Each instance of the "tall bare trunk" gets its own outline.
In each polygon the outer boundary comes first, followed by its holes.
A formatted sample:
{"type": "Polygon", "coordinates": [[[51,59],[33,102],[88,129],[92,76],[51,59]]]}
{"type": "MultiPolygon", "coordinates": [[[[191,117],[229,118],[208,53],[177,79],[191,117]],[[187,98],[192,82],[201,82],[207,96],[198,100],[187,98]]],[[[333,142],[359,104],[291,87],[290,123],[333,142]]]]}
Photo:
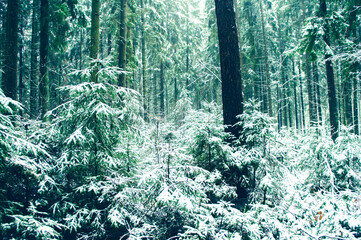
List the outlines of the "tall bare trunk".
{"type": "Polygon", "coordinates": [[[223,116],[226,127],[226,131],[231,133],[237,140],[240,136],[240,126],[235,124],[239,123],[237,116],[243,113],[243,106],[242,83],[240,65],[239,45],[237,28],[233,0],[215,0],[216,13],[217,19],[218,33],[220,57],[221,68],[222,88],[223,116]]]}
{"type": "Polygon", "coordinates": [[[267,98],[267,107],[269,116],[273,117],[273,110],[272,101],[271,90],[270,75],[268,59],[268,53],[266,36],[265,27],[264,16],[263,11],[262,0],[259,0],[261,16],[262,34],[264,46],[264,52],[265,64],[266,78],[267,98]]]}
{"type": "Polygon", "coordinates": [[[147,87],[146,68],[146,62],[145,39],[145,19],[144,15],[145,9],[143,0],[140,0],[141,10],[141,43],[142,47],[141,48],[142,58],[141,63],[142,61],[142,73],[143,93],[143,104],[144,118],[147,122],[149,120],[148,117],[148,103],[149,99],[147,95],[147,87]]]}
{"type": "Polygon", "coordinates": [[[18,43],[19,39],[18,34],[18,27],[19,19],[18,21],[19,4],[19,0],[8,0],[5,28],[6,40],[4,68],[4,77],[2,83],[2,88],[6,96],[7,96],[17,101],[18,96],[17,92],[18,88],[18,80],[17,82],[18,74],[18,56],[17,58],[18,50],[18,43]]]}
{"type": "MultiPolygon", "coordinates": [[[[99,40],[100,20],[100,0],[92,0],[91,24],[91,35],[90,52],[90,56],[91,60],[95,60],[98,59],[99,51],[99,40]]],[[[94,82],[98,82],[98,77],[99,65],[98,63],[94,63],[90,66],[92,66],[91,77],[91,81],[94,82]]]]}
{"type": "MultiPolygon", "coordinates": [[[[337,103],[336,92],[335,81],[332,62],[330,53],[326,52],[325,57],[326,64],[327,86],[328,95],[329,109],[331,133],[332,140],[335,141],[339,134],[338,132],[339,126],[338,114],[337,103]]],[[[321,17],[326,20],[327,10],[326,1],[324,0],[320,0],[320,17],[321,17]]],[[[327,46],[330,46],[329,29],[329,27],[327,21],[324,25],[324,34],[323,39],[327,46]]]]}
{"type": "MultiPolygon", "coordinates": [[[[126,68],[126,56],[127,36],[127,0],[120,0],[121,10],[120,26],[119,47],[119,61],[118,66],[123,70],[127,69],[126,68]]],[[[118,85],[121,86],[126,87],[126,74],[120,74],[118,81],[118,85]]]]}
{"type": "Polygon", "coordinates": [[[39,99],[40,111],[41,117],[44,117],[45,113],[49,110],[49,85],[48,66],[48,62],[49,40],[49,0],[41,0],[40,28],[40,70],[39,93],[39,99]]]}
{"type": "Polygon", "coordinates": [[[38,45],[39,23],[38,15],[39,7],[39,0],[33,0],[32,19],[32,26],[31,49],[31,59],[30,82],[30,116],[34,118],[38,115],[37,109],[38,83],[38,67],[39,67],[37,58],[39,53],[38,45]]]}
{"type": "Polygon", "coordinates": [[[164,65],[163,60],[161,60],[160,71],[160,113],[162,117],[164,117],[165,111],[165,96],[164,79],[164,65]]]}

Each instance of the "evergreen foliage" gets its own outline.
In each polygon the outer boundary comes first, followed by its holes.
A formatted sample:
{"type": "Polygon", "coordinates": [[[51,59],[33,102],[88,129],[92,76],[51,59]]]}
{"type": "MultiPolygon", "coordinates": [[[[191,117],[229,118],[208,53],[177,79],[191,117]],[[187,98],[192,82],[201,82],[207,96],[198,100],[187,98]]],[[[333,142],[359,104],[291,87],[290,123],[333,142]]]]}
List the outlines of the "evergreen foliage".
{"type": "Polygon", "coordinates": [[[360,19],[361,6],[357,0],[308,0],[257,0],[227,1],[225,12],[231,9],[232,15],[223,14],[214,4],[222,7],[226,0],[126,0],[34,0],[12,5],[12,0],[0,0],[0,74],[2,86],[10,86],[7,78],[12,75],[11,83],[19,82],[9,95],[9,87],[0,90],[0,239],[60,240],[173,239],[207,240],[240,239],[306,239],[361,239],[361,139],[359,135],[360,79],[360,19]],[[234,65],[235,84],[242,74],[242,85],[228,85],[230,73],[221,68],[220,62],[233,54],[238,57],[228,58],[226,65],[234,65]],[[235,40],[220,44],[218,38],[224,36],[224,26],[216,24],[219,17],[225,17],[235,40]],[[328,78],[334,74],[334,95],[329,104],[328,78]],[[223,108],[234,109],[228,122],[224,122],[223,108]],[[9,9],[18,15],[18,21],[12,23],[6,13],[9,9]],[[7,37],[14,37],[16,48],[7,49],[7,37]],[[339,115],[330,124],[331,108],[339,115]],[[222,93],[222,83],[230,90],[222,93]],[[232,45],[226,54],[221,50],[232,45]],[[9,51],[17,57],[10,59],[9,51]]]}

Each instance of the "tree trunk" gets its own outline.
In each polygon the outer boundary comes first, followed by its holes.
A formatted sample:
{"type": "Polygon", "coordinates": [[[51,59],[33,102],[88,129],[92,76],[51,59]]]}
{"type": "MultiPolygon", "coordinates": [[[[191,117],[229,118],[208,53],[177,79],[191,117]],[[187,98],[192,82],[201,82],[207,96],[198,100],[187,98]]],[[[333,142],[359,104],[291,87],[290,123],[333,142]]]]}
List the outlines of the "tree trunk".
{"type": "Polygon", "coordinates": [[[298,100],[297,89],[297,79],[296,75],[295,62],[293,58],[292,62],[293,74],[293,78],[294,76],[292,83],[293,81],[293,87],[292,85],[294,92],[294,112],[296,123],[296,129],[300,129],[299,112],[298,100]]]}
{"type": "MultiPolygon", "coordinates": [[[[352,84],[353,86],[352,76],[349,72],[345,73],[342,71],[343,80],[341,84],[343,92],[343,103],[344,111],[342,112],[344,117],[345,123],[346,126],[350,126],[353,124],[353,120],[352,99],[352,84]]],[[[343,69],[347,69],[350,68],[349,64],[345,63],[341,65],[343,69]]]]}
{"type": "Polygon", "coordinates": [[[165,105],[164,100],[165,102],[165,97],[164,80],[164,65],[163,60],[161,60],[160,73],[160,113],[162,117],[164,117],[165,109],[165,105]]]}
{"type": "Polygon", "coordinates": [[[311,68],[309,58],[310,58],[308,53],[306,53],[304,57],[305,61],[306,70],[307,84],[308,101],[309,111],[309,116],[310,126],[315,126],[315,124],[317,121],[317,111],[315,107],[315,102],[314,87],[311,75],[311,68]]]}
{"type": "Polygon", "coordinates": [[[294,95],[294,111],[296,112],[294,112],[296,124],[296,129],[300,129],[299,116],[298,111],[299,113],[299,110],[297,98],[297,85],[296,81],[293,81],[294,95]]]}
{"type": "MultiPolygon", "coordinates": [[[[331,57],[330,53],[326,52],[325,56],[326,64],[327,86],[328,94],[329,110],[330,120],[331,132],[331,136],[334,142],[337,138],[339,133],[338,134],[339,125],[338,114],[336,94],[335,80],[334,75],[331,57]]],[[[327,12],[326,0],[320,0],[320,17],[321,17],[325,20],[327,12]]],[[[330,46],[329,31],[329,27],[327,21],[326,22],[324,26],[324,34],[323,39],[327,46],[330,46]]]]}
{"type": "Polygon", "coordinates": [[[177,79],[175,76],[174,81],[174,106],[176,106],[178,99],[178,94],[179,96],[178,89],[177,79]]]}
{"type": "MultiPolygon", "coordinates": [[[[4,63],[3,65],[4,61],[3,61],[5,54],[5,46],[4,41],[6,37],[5,35],[6,21],[6,11],[5,2],[1,1],[0,2],[0,65],[2,68],[3,71],[5,69],[3,69],[4,63]]],[[[2,89],[2,83],[4,78],[4,74],[2,70],[1,72],[0,70],[0,86],[2,89]]]]}
{"type": "Polygon", "coordinates": [[[280,132],[282,125],[282,111],[280,110],[282,105],[281,104],[280,97],[281,99],[280,89],[279,84],[281,83],[277,83],[277,107],[278,111],[277,112],[278,132],[280,132]]]}
{"type": "Polygon", "coordinates": [[[189,57],[190,53],[190,49],[189,28],[189,3],[186,3],[186,9],[187,13],[186,20],[186,70],[185,68],[186,76],[186,89],[189,89],[189,69],[190,61],[189,57]]]}
{"type": "Polygon", "coordinates": [[[300,95],[301,111],[301,122],[302,124],[301,129],[305,128],[305,114],[303,91],[303,85],[301,71],[301,63],[299,63],[299,81],[300,95]]]}
{"type": "Polygon", "coordinates": [[[80,29],[80,42],[79,46],[80,44],[79,49],[80,47],[79,52],[79,69],[82,69],[84,65],[83,54],[84,37],[83,29],[80,29]]]}
{"type": "Polygon", "coordinates": [[[262,0],[259,0],[261,16],[262,34],[264,45],[264,52],[265,64],[266,78],[267,98],[267,105],[268,113],[270,117],[273,117],[273,113],[272,100],[271,91],[270,76],[268,58],[268,53],[266,36],[265,29],[264,16],[263,11],[262,0]]]}
{"type": "Polygon", "coordinates": [[[145,12],[144,4],[143,0],[140,0],[141,14],[141,43],[142,47],[141,51],[142,55],[142,61],[141,59],[142,65],[142,73],[143,93],[143,102],[144,120],[147,121],[148,121],[148,103],[149,99],[147,96],[147,88],[146,69],[146,58],[145,53],[146,55],[145,46],[145,23],[144,10],[145,12]]]}
{"type": "Polygon", "coordinates": [[[158,109],[158,87],[157,74],[153,73],[153,113],[156,117],[157,116],[159,112],[158,109]]]}
{"type": "Polygon", "coordinates": [[[238,120],[237,116],[243,113],[242,78],[241,80],[239,45],[233,0],[215,0],[215,5],[217,21],[219,45],[221,70],[222,88],[223,116],[226,127],[226,131],[232,134],[236,139],[240,139],[240,132],[241,128],[238,124],[237,126],[238,120]]]}
{"type": "Polygon", "coordinates": [[[109,32],[107,38],[107,47],[108,45],[107,53],[108,57],[111,53],[112,47],[112,35],[110,31],[109,32]]]}
{"type": "Polygon", "coordinates": [[[18,71],[18,60],[17,56],[18,50],[18,43],[19,39],[18,34],[18,27],[19,19],[18,21],[19,4],[19,0],[8,0],[5,28],[6,39],[5,46],[5,50],[4,73],[4,77],[2,81],[2,88],[6,96],[11,98],[17,101],[17,93],[18,85],[17,81],[18,75],[17,77],[18,71]]]}
{"type": "MultiPolygon", "coordinates": [[[[316,110],[315,105],[314,91],[311,76],[310,56],[308,52],[306,52],[303,57],[306,70],[306,78],[307,86],[308,100],[309,112],[309,116],[310,126],[314,126],[317,120],[317,114],[316,110]]],[[[302,16],[301,14],[302,19],[302,23],[305,24],[306,14],[306,9],[305,5],[304,0],[301,1],[302,9],[302,16]]]]}
{"type": "MultiPolygon", "coordinates": [[[[354,133],[358,135],[359,133],[359,128],[358,107],[358,84],[357,69],[359,69],[359,64],[357,61],[353,60],[349,63],[350,65],[349,69],[348,76],[351,80],[353,85],[353,117],[354,133]]],[[[347,37],[352,41],[356,43],[360,43],[357,39],[357,16],[360,12],[360,8],[357,8],[356,0],[350,0],[349,3],[348,7],[349,15],[348,19],[349,23],[349,27],[347,33],[347,37]]]]}
{"type": "Polygon", "coordinates": [[[290,101],[292,93],[291,91],[290,82],[287,76],[286,78],[286,93],[287,97],[286,102],[287,106],[288,118],[288,127],[292,128],[293,126],[293,120],[291,104],[291,99],[290,101]]]}
{"type": "MultiPolygon", "coordinates": [[[[126,68],[126,56],[127,36],[127,0],[120,0],[121,10],[120,27],[119,48],[119,61],[118,65],[124,72],[126,68]]],[[[126,87],[126,74],[123,73],[119,75],[118,84],[120,86],[126,87]]]]}
{"type": "MultiPolygon", "coordinates": [[[[99,49],[99,39],[100,19],[100,0],[92,0],[91,24],[91,35],[90,52],[90,56],[91,60],[94,60],[98,59],[99,49]]],[[[97,81],[98,83],[98,77],[99,65],[98,63],[94,63],[90,65],[92,66],[91,76],[91,81],[96,83],[97,81]]]]}
{"type": "Polygon", "coordinates": [[[48,61],[49,37],[49,0],[41,0],[40,28],[40,70],[39,93],[39,99],[40,111],[41,117],[44,117],[45,113],[49,110],[49,86],[48,65],[47,67],[48,61]]]}
{"type": "Polygon", "coordinates": [[[322,111],[320,87],[318,70],[318,66],[316,61],[312,64],[314,79],[314,84],[316,100],[316,105],[318,120],[318,124],[321,125],[322,125],[322,111]]]}
{"type": "Polygon", "coordinates": [[[37,60],[39,52],[38,45],[39,24],[38,20],[39,0],[33,0],[32,19],[32,25],[31,48],[31,59],[30,82],[30,116],[35,119],[38,115],[37,109],[38,83],[38,60],[37,60]]]}
{"type": "MultiPolygon", "coordinates": [[[[25,107],[26,102],[25,97],[25,81],[24,70],[25,66],[24,61],[24,42],[23,40],[24,28],[21,23],[20,32],[20,33],[22,37],[20,39],[18,49],[19,47],[19,74],[18,84],[19,96],[19,102],[23,104],[25,107]]],[[[21,111],[21,114],[23,114],[23,111],[21,111]]]]}
{"type": "Polygon", "coordinates": [[[353,107],[354,123],[353,121],[354,127],[354,133],[358,135],[359,133],[359,121],[358,114],[359,116],[358,109],[358,84],[357,77],[354,77],[353,80],[353,107]]]}
{"type": "Polygon", "coordinates": [[[279,90],[280,92],[280,105],[281,109],[278,109],[278,111],[282,112],[282,118],[280,119],[283,123],[279,122],[280,125],[286,127],[288,126],[288,115],[287,108],[288,110],[287,97],[287,90],[286,71],[285,73],[286,65],[286,60],[284,57],[284,53],[285,47],[283,39],[283,37],[281,29],[281,22],[279,14],[277,17],[278,25],[278,36],[279,40],[280,68],[281,78],[280,80],[281,86],[279,90]]]}

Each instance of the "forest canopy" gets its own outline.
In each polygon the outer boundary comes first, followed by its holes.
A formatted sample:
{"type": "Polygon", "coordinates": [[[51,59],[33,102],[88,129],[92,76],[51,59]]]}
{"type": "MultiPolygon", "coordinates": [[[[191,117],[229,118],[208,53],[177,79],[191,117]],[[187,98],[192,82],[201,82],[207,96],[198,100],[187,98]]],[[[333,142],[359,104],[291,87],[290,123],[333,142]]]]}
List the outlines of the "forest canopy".
{"type": "Polygon", "coordinates": [[[361,41],[361,4],[359,0],[0,0],[0,239],[100,239],[200,239],[204,240],[217,239],[361,239],[361,139],[360,135],[361,41]]]}

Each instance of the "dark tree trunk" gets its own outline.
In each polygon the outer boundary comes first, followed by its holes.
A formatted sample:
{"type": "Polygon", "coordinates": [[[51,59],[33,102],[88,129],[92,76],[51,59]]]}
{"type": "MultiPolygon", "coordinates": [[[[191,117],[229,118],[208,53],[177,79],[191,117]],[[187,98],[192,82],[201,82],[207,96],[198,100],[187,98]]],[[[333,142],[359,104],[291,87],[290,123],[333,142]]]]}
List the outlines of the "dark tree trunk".
{"type": "Polygon", "coordinates": [[[215,0],[215,4],[217,21],[221,69],[222,87],[223,116],[226,127],[226,131],[232,134],[236,139],[240,138],[240,132],[241,128],[238,124],[237,126],[238,120],[237,116],[243,113],[242,79],[241,78],[240,64],[239,45],[233,0],[215,0]]]}
{"type": "Polygon", "coordinates": [[[83,29],[81,29],[80,32],[80,42],[79,46],[80,44],[79,49],[79,69],[82,69],[84,65],[83,54],[84,37],[83,29]]]}
{"type": "Polygon", "coordinates": [[[281,108],[277,110],[281,112],[282,112],[282,118],[280,119],[282,122],[282,126],[286,127],[288,126],[287,117],[287,112],[286,95],[286,80],[283,64],[281,64],[281,79],[280,84],[281,82],[280,93],[280,106],[281,108]]]}
{"type": "MultiPolygon", "coordinates": [[[[350,65],[348,76],[351,80],[353,85],[353,117],[354,133],[358,135],[359,133],[359,129],[358,106],[358,82],[357,71],[359,68],[359,64],[357,61],[353,60],[349,63],[350,65]]],[[[348,6],[349,15],[348,17],[349,25],[347,33],[347,37],[352,41],[356,43],[360,43],[357,39],[357,15],[359,15],[361,10],[357,6],[357,0],[350,0],[348,6]]]]}
{"type": "Polygon", "coordinates": [[[358,109],[358,82],[356,77],[354,77],[353,80],[353,101],[354,109],[353,107],[354,123],[353,121],[354,127],[354,133],[358,135],[359,133],[359,126],[358,109]]]}
{"type": "MultiPolygon", "coordinates": [[[[126,67],[126,56],[127,36],[127,0],[120,0],[121,10],[120,27],[119,48],[119,60],[118,64],[119,68],[120,68],[125,71],[126,67]]],[[[123,73],[119,75],[118,84],[120,86],[126,87],[126,74],[123,73]]]]}
{"type": "Polygon", "coordinates": [[[111,53],[112,47],[112,36],[111,32],[109,32],[107,38],[107,47],[108,45],[107,53],[108,57],[111,53]]]}
{"type": "Polygon", "coordinates": [[[300,129],[299,112],[298,100],[297,89],[297,80],[295,66],[295,62],[293,59],[292,63],[293,71],[294,80],[293,81],[294,99],[294,112],[296,123],[296,129],[300,129]]]}
{"type": "Polygon", "coordinates": [[[42,118],[49,109],[49,86],[48,65],[47,67],[48,61],[49,37],[49,0],[41,0],[40,28],[40,70],[39,93],[39,98],[40,112],[42,118]]]}
{"type": "Polygon", "coordinates": [[[161,60],[160,73],[160,113],[162,117],[164,117],[165,109],[165,96],[164,79],[164,65],[163,60],[161,60]]]}
{"type": "MultiPolygon", "coordinates": [[[[6,35],[5,37],[6,19],[6,13],[5,0],[0,0],[0,66],[4,67],[3,63],[4,63],[3,59],[5,55],[5,41],[6,35]]],[[[0,84],[4,81],[1,81],[3,78],[4,80],[4,75],[3,71],[0,71],[0,84]]],[[[0,85],[0,86],[2,89],[2,85],[0,85]]]]}
{"type": "Polygon", "coordinates": [[[174,104],[175,102],[174,106],[176,106],[178,99],[178,94],[179,96],[178,89],[177,78],[174,78],[174,104]]]}
{"type": "Polygon", "coordinates": [[[301,114],[300,114],[302,126],[301,127],[302,129],[305,128],[305,114],[303,91],[303,85],[301,71],[301,63],[299,63],[299,80],[300,96],[301,110],[301,114]]]}
{"type": "Polygon", "coordinates": [[[299,116],[298,112],[299,112],[298,102],[297,97],[297,85],[296,81],[293,81],[294,95],[294,111],[296,112],[294,112],[296,124],[296,129],[300,129],[299,116]]]}
{"type": "Polygon", "coordinates": [[[104,30],[102,30],[99,35],[99,51],[98,55],[101,60],[104,56],[103,52],[104,48],[104,30]]]}
{"type": "Polygon", "coordinates": [[[8,0],[5,28],[6,39],[5,46],[5,50],[4,73],[4,77],[2,81],[2,88],[6,96],[11,98],[17,101],[17,97],[18,84],[17,80],[18,76],[18,60],[17,56],[18,50],[18,43],[19,39],[18,34],[18,27],[19,19],[18,21],[19,4],[19,0],[8,0]]]}
{"type": "MultiPolygon", "coordinates": [[[[91,35],[90,52],[90,56],[91,60],[95,60],[98,59],[99,49],[99,40],[100,20],[100,0],[92,0],[91,24],[91,35]]],[[[97,63],[93,63],[92,65],[91,80],[93,82],[98,82],[98,76],[99,66],[97,63]]]]}
{"type": "MultiPolygon", "coordinates": [[[[22,37],[20,39],[18,49],[19,47],[19,74],[18,86],[19,94],[19,102],[21,102],[25,107],[26,102],[25,97],[25,77],[24,72],[25,66],[24,61],[24,42],[22,38],[24,33],[23,28],[23,26],[21,26],[21,30],[20,33],[22,37]]],[[[23,114],[23,111],[21,111],[21,114],[23,114]]]]}
{"type": "MultiPolygon", "coordinates": [[[[328,94],[329,110],[330,120],[331,132],[331,136],[334,142],[337,138],[339,133],[338,134],[339,125],[338,114],[337,103],[336,92],[335,81],[331,56],[327,51],[325,55],[326,64],[327,86],[328,94]]],[[[324,0],[320,0],[320,18],[321,16],[324,20],[325,19],[327,14],[327,10],[326,1],[324,0]]],[[[326,44],[326,45],[330,46],[329,31],[329,27],[327,21],[326,22],[324,26],[324,34],[323,39],[326,44]]]]}
{"type": "Polygon", "coordinates": [[[39,20],[38,16],[39,6],[39,0],[33,0],[32,19],[32,26],[31,49],[31,59],[30,82],[30,116],[35,119],[38,115],[37,108],[38,84],[38,57],[39,53],[38,44],[39,38],[38,40],[39,28],[39,20]]]}
{"type": "MultiPolygon", "coordinates": [[[[351,74],[342,72],[344,73],[341,73],[343,77],[343,81],[341,84],[343,92],[343,103],[344,111],[342,111],[344,120],[345,120],[345,125],[351,126],[353,123],[353,119],[352,100],[352,87],[353,83],[351,74]]],[[[345,63],[341,66],[345,69],[351,68],[350,67],[348,63],[345,63]]]]}

